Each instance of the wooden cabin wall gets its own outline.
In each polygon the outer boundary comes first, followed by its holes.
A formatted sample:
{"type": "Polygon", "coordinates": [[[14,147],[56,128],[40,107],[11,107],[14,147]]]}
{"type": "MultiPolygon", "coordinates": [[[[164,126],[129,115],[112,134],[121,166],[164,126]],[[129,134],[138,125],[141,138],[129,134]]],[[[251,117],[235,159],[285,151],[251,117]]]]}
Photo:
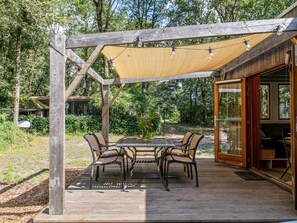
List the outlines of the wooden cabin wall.
{"type": "Polygon", "coordinates": [[[255,58],[241,65],[240,65],[233,70],[226,73],[222,73],[221,72],[220,77],[216,77],[216,81],[219,80],[224,80],[235,79],[252,76],[256,74],[262,73],[266,71],[276,69],[285,65],[285,57],[287,50],[291,50],[293,43],[290,41],[288,41],[283,44],[266,52],[266,53],[262,54],[255,58]]]}

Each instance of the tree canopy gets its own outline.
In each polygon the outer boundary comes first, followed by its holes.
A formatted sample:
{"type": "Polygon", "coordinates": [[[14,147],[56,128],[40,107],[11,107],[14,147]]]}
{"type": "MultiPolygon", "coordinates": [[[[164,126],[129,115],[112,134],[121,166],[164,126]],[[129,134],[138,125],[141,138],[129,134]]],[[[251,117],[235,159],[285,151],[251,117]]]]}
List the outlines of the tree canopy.
{"type": "MultiPolygon", "coordinates": [[[[19,98],[27,98],[31,96],[49,96],[49,56],[48,43],[51,35],[60,33],[64,33],[69,36],[77,34],[127,30],[210,23],[274,18],[295,1],[291,0],[284,1],[278,0],[144,0],[140,1],[132,0],[73,0],[69,1],[57,0],[5,0],[0,2],[0,79],[0,110],[15,108],[15,114],[18,108],[19,98]]],[[[150,110],[157,110],[164,119],[208,125],[213,123],[213,81],[210,77],[201,79],[181,80],[127,85],[115,102],[111,112],[121,114],[129,114],[133,111],[138,112],[146,112],[150,110]]],[[[90,77],[85,77],[83,81],[73,95],[86,95],[93,96],[95,105],[100,107],[99,86],[90,77]]],[[[116,77],[115,71],[111,69],[106,58],[99,57],[93,67],[102,76],[116,77]]],[[[207,41],[204,39],[154,43],[148,43],[144,46],[161,46],[180,45],[207,41]]],[[[67,63],[66,84],[69,85],[79,69],[71,63],[67,63]]],[[[91,53],[90,49],[77,49],[76,53],[86,60],[91,53]]],[[[111,90],[114,94],[118,86],[112,86],[111,90]]]]}

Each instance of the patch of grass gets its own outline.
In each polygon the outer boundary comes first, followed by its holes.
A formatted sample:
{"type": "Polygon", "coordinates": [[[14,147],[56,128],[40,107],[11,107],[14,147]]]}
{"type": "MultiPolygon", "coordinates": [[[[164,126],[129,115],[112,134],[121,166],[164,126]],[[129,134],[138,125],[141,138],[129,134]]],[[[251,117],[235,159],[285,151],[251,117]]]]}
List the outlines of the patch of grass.
{"type": "Polygon", "coordinates": [[[15,183],[21,180],[21,177],[17,168],[12,164],[7,164],[4,168],[0,173],[0,182],[5,183],[15,183]]]}

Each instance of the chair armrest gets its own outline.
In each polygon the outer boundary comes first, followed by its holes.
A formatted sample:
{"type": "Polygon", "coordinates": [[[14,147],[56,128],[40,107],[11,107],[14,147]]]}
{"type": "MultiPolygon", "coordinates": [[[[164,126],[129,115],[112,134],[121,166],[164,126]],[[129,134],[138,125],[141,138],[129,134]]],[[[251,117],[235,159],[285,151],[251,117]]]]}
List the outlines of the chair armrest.
{"type": "Polygon", "coordinates": [[[115,151],[117,158],[119,155],[120,157],[120,151],[119,151],[116,149],[108,149],[110,150],[105,150],[100,157],[106,158],[109,157],[114,157],[115,155],[115,154],[111,155],[104,155],[104,153],[111,152],[111,151],[115,151]]]}

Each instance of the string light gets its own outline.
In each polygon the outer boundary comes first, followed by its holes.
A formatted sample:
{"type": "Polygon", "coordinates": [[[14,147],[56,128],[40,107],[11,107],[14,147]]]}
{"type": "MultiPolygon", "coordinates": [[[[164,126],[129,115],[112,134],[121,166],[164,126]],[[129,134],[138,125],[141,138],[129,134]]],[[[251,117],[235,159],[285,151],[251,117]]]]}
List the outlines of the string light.
{"type": "Polygon", "coordinates": [[[208,50],[209,52],[209,59],[212,59],[213,57],[213,50],[210,46],[208,50]]]}
{"type": "Polygon", "coordinates": [[[277,35],[280,35],[278,36],[282,35],[285,28],[283,25],[278,25],[276,29],[277,33],[277,35]]]}
{"type": "Polygon", "coordinates": [[[246,51],[249,51],[251,49],[251,45],[249,44],[249,40],[244,40],[244,42],[246,46],[246,51]]]}
{"type": "Polygon", "coordinates": [[[176,53],[176,47],[172,47],[172,50],[170,54],[171,57],[174,57],[176,53]]]}

